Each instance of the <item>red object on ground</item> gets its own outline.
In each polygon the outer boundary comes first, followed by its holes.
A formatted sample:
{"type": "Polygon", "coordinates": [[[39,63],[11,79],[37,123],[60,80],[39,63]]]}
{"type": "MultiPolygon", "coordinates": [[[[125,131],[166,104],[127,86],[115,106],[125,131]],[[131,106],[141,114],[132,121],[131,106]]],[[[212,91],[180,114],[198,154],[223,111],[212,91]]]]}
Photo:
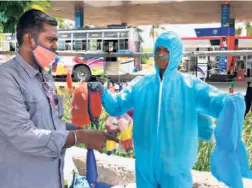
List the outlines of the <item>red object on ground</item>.
{"type": "Polygon", "coordinates": [[[240,81],[244,81],[245,80],[244,73],[244,69],[239,69],[237,72],[237,80],[240,81]]]}

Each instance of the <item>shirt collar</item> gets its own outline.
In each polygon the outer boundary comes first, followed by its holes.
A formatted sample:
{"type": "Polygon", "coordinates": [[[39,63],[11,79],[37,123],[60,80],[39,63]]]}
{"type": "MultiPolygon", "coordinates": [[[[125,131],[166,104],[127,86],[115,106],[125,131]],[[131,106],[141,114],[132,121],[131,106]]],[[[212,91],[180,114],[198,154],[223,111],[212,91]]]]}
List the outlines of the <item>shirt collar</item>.
{"type": "Polygon", "coordinates": [[[21,57],[19,53],[17,53],[16,57],[15,57],[17,62],[19,63],[28,75],[31,79],[32,78],[40,72],[34,68],[23,59],[22,56],[21,57]]]}

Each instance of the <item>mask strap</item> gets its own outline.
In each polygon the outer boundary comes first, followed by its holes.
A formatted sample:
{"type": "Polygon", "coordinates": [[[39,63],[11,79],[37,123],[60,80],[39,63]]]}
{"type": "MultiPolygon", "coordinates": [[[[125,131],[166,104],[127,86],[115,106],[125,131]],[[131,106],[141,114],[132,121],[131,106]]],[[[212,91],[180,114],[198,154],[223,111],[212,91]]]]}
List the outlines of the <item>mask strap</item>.
{"type": "Polygon", "coordinates": [[[34,41],[36,45],[35,49],[33,50],[32,48],[31,52],[32,50],[32,54],[39,69],[39,72],[42,73],[42,68],[40,64],[38,62],[33,52],[39,45],[38,40],[37,42],[36,38],[34,34],[31,34],[34,41]]]}
{"type": "Polygon", "coordinates": [[[33,52],[35,50],[31,49],[31,53],[33,57],[35,60],[35,62],[38,68],[40,73],[42,73],[42,68],[40,64],[39,65],[38,61],[33,52]]]}
{"type": "Polygon", "coordinates": [[[39,44],[35,36],[35,34],[31,34],[33,39],[34,40],[36,45],[38,46],[39,44]]]}
{"type": "Polygon", "coordinates": [[[34,40],[36,45],[39,46],[40,46],[56,54],[57,56],[58,54],[58,53],[49,48],[46,47],[40,44],[39,43],[36,39],[34,34],[32,34],[32,36],[34,40]]]}

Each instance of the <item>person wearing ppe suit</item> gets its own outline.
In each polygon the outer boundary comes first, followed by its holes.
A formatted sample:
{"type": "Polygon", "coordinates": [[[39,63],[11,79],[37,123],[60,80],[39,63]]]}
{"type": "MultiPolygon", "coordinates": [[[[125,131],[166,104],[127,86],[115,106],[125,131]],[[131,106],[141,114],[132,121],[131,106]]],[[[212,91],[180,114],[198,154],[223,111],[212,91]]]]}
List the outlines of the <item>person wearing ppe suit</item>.
{"type": "MultiPolygon", "coordinates": [[[[166,188],[192,188],[192,178],[191,171],[196,161],[198,146],[198,131],[201,131],[198,127],[198,121],[203,122],[207,122],[209,118],[199,117],[199,113],[218,118],[226,99],[231,95],[224,93],[191,75],[184,75],[176,70],[181,62],[183,53],[183,44],[181,39],[173,32],[165,32],[160,35],[155,42],[154,51],[155,66],[156,70],[155,74],[148,75],[143,77],[134,79],[129,87],[123,89],[119,94],[113,94],[105,88],[100,83],[90,83],[89,88],[101,91],[103,104],[106,111],[112,116],[119,116],[133,108],[134,110],[134,118],[133,137],[136,161],[136,183],[138,188],[153,188],[157,187],[166,188]]],[[[240,97],[234,96],[233,100],[240,100],[240,97]]]]}

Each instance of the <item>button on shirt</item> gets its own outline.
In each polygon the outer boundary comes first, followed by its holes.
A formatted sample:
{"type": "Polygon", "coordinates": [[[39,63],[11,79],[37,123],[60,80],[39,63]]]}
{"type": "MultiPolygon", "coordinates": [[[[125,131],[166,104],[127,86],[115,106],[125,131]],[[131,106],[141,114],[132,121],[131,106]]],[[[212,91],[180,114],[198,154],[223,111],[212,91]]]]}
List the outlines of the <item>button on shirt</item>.
{"type": "MultiPolygon", "coordinates": [[[[61,188],[64,186],[63,175],[63,166],[65,151],[64,147],[68,133],[66,129],[66,123],[61,119],[63,115],[63,100],[59,98],[57,107],[52,107],[42,86],[41,76],[39,72],[31,66],[18,54],[16,57],[0,66],[0,188],[61,188]]],[[[43,70],[44,76],[50,81],[55,89],[52,78],[43,70]]]]}

